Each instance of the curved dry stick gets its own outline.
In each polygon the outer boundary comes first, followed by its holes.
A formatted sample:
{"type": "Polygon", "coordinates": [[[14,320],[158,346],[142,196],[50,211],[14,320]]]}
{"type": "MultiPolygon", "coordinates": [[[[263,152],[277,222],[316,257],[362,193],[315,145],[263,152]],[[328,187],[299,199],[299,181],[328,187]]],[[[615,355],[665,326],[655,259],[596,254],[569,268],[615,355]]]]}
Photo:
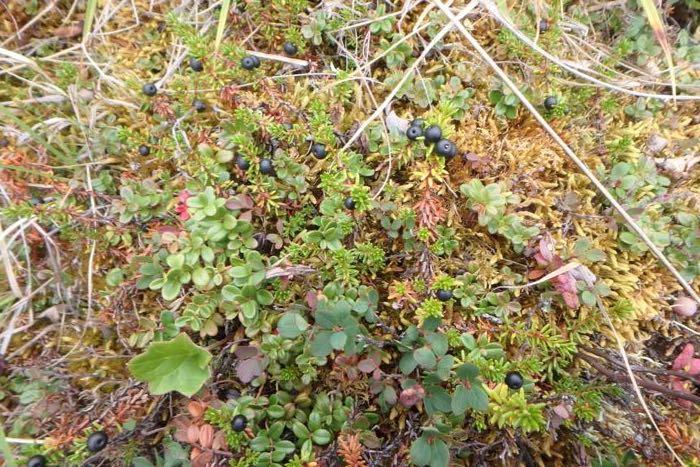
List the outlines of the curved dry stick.
{"type": "Polygon", "coordinates": [[[648,93],[644,92],[631,90],[621,86],[605,82],[587,74],[568,64],[562,60],[543,49],[522,32],[510,23],[500,12],[497,6],[490,1],[486,0],[480,0],[480,2],[491,14],[496,19],[511,32],[530,47],[545,57],[571,73],[583,79],[587,80],[600,86],[615,90],[640,97],[653,98],[664,100],[676,100],[695,101],[700,100],[700,96],[680,95],[669,95],[648,93]]]}
{"type": "Polygon", "coordinates": [[[476,40],[447,6],[439,0],[431,0],[449,19],[483,59],[496,73],[512,92],[523,104],[543,128],[562,149],[565,153],[589,179],[603,196],[608,200],[613,207],[623,218],[628,225],[644,242],[651,251],[674,276],[692,298],[700,304],[700,296],[681,275],[665,256],[650,239],[643,230],[617,201],[602,183],[550,125],[505,73],[476,40]]]}

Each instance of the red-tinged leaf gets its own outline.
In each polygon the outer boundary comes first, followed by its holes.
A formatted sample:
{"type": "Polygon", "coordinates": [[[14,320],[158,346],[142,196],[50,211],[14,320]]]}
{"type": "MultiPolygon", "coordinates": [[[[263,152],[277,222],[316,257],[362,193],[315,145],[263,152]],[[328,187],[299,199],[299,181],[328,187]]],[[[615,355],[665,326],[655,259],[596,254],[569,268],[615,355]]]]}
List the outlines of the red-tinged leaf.
{"type": "Polygon", "coordinates": [[[569,308],[576,309],[580,306],[576,288],[576,283],[572,276],[568,273],[564,273],[557,276],[551,280],[554,287],[562,296],[566,304],[569,308]]]}
{"type": "Polygon", "coordinates": [[[541,270],[537,269],[539,270],[531,270],[528,274],[528,278],[532,280],[536,280],[545,275],[546,271],[545,270],[541,270]]]}
{"type": "Polygon", "coordinates": [[[539,242],[539,254],[543,260],[547,263],[551,262],[554,257],[555,247],[553,239],[549,233],[545,233],[542,237],[539,242]]]}
{"type": "Polygon", "coordinates": [[[225,205],[228,209],[235,210],[248,210],[252,209],[254,205],[253,200],[249,195],[241,194],[226,201],[225,205]]]}
{"type": "Polygon", "coordinates": [[[314,311],[317,307],[318,301],[318,297],[315,291],[308,291],[306,295],[306,301],[308,306],[314,311]]]}
{"type": "Polygon", "coordinates": [[[247,359],[252,358],[257,356],[261,353],[258,348],[254,346],[240,346],[235,350],[235,355],[240,359],[247,359]]]}
{"type": "Polygon", "coordinates": [[[412,386],[403,390],[399,397],[399,402],[405,407],[411,407],[419,402],[423,399],[425,395],[425,390],[420,384],[416,384],[412,386]]]}
{"type": "Polygon", "coordinates": [[[360,361],[357,366],[359,370],[363,372],[364,373],[370,373],[374,371],[377,367],[377,365],[375,361],[369,358],[367,358],[360,361]]]}

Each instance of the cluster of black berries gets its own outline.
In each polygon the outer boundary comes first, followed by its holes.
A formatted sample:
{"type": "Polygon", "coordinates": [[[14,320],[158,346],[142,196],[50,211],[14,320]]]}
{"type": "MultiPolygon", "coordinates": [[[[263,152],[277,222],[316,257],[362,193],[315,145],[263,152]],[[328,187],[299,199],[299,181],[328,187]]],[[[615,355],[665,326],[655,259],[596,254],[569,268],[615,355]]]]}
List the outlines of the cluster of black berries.
{"type": "Polygon", "coordinates": [[[425,121],[421,119],[415,119],[410,125],[406,132],[407,139],[414,141],[422,136],[426,145],[434,144],[434,149],[436,154],[448,160],[452,159],[456,155],[457,151],[456,145],[451,141],[442,137],[442,129],[437,125],[432,125],[425,128],[425,121]]]}
{"type": "Polygon", "coordinates": [[[242,68],[246,70],[252,70],[259,67],[261,63],[258,57],[253,55],[249,55],[241,59],[240,63],[242,68]]]}

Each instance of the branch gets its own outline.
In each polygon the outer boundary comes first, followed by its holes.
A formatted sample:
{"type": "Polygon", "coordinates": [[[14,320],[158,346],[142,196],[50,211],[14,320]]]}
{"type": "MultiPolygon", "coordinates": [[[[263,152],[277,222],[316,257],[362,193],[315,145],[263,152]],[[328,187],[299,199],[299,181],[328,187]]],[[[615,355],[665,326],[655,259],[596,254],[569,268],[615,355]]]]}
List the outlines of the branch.
{"type": "MultiPolygon", "coordinates": [[[[642,377],[638,376],[636,379],[639,385],[647,389],[654,391],[673,397],[689,401],[700,405],[700,397],[686,392],[676,391],[642,377]]],[[[615,382],[625,384],[630,383],[630,379],[628,375],[624,373],[620,373],[609,369],[600,363],[598,359],[580,352],[577,357],[583,360],[599,372],[615,382]]]]}

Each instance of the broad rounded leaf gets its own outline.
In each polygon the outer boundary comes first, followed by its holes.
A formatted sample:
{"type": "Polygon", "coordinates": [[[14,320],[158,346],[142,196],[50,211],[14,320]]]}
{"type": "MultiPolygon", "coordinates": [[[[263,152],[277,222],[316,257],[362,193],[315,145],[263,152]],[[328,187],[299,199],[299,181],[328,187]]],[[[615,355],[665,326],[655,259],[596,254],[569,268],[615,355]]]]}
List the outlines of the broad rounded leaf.
{"type": "Polygon", "coordinates": [[[410,451],[411,460],[415,465],[420,466],[425,466],[430,464],[431,460],[431,449],[429,444],[425,436],[421,436],[415,440],[412,444],[410,451]]]}
{"type": "Polygon", "coordinates": [[[292,339],[297,337],[303,333],[309,326],[308,322],[298,313],[290,312],[284,314],[277,323],[277,327],[280,334],[283,337],[292,339]]]}
{"type": "Polygon", "coordinates": [[[342,332],[334,332],[330,338],[330,343],[333,348],[337,350],[342,350],[344,347],[347,340],[347,336],[342,332]]]}
{"type": "Polygon", "coordinates": [[[418,364],[422,367],[426,369],[432,369],[436,366],[437,362],[436,357],[432,350],[426,347],[422,347],[413,351],[413,357],[418,364]]]}
{"type": "Polygon", "coordinates": [[[151,343],[144,353],[132,359],[128,364],[129,370],[136,379],[148,383],[149,391],[155,395],[165,394],[171,391],[176,391],[189,397],[196,393],[210,376],[210,369],[208,365],[212,357],[207,350],[194,344],[187,334],[182,333],[170,341],[151,343]]]}
{"type": "Polygon", "coordinates": [[[312,433],[312,439],[315,444],[321,445],[325,445],[329,443],[331,439],[331,435],[329,431],[325,429],[318,429],[312,433]]]}

